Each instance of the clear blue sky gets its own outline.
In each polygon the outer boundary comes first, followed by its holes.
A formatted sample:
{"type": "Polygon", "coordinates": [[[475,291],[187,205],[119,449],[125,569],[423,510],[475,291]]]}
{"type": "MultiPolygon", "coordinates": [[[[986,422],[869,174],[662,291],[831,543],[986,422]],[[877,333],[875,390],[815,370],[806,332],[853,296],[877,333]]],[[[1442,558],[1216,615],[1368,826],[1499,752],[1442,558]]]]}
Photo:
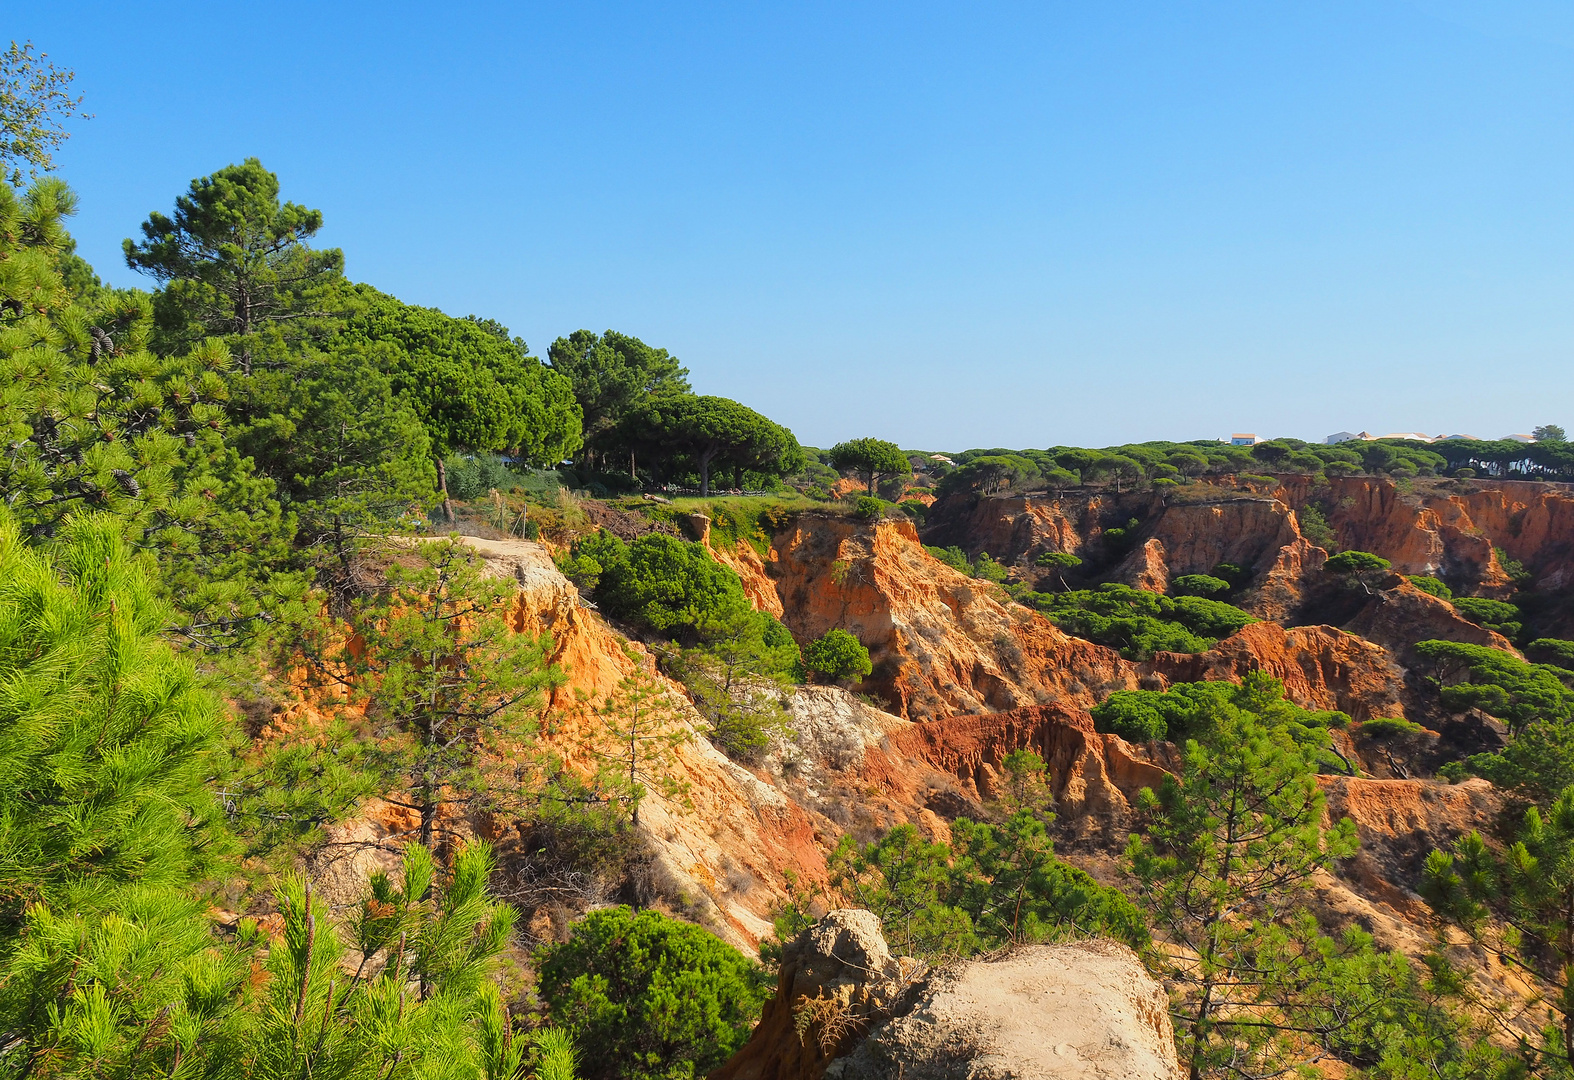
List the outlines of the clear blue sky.
{"type": "Polygon", "coordinates": [[[1216,437],[1236,430],[1317,439],[1338,428],[1500,434],[1574,416],[1574,6],[1564,0],[1118,3],[362,4],[56,3],[11,12],[5,29],[75,69],[90,112],[59,159],[80,196],[79,249],[110,282],[131,284],[118,244],[197,176],[252,154],[280,175],[287,197],[325,211],[323,243],[344,248],[350,274],[411,302],[501,319],[538,351],[573,328],[618,329],[670,349],[691,367],[696,389],[742,399],[819,445],[871,433],[912,447],[1029,446],[1216,437]]]}

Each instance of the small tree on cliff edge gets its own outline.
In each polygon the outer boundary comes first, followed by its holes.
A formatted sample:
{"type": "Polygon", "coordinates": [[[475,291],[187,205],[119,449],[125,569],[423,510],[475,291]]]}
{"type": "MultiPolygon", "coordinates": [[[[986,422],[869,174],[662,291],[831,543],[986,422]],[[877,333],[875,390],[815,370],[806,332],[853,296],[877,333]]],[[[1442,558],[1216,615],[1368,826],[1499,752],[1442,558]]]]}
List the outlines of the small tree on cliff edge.
{"type": "Polygon", "coordinates": [[[563,681],[561,671],[547,663],[551,640],[513,632],[508,616],[516,585],[510,578],[483,578],[477,555],[456,538],[416,547],[412,568],[396,563],[388,569],[386,585],[355,605],[345,622],[328,624],[323,619],[303,619],[302,647],[317,677],[344,685],[350,702],[365,701],[370,740],[365,764],[378,775],[379,789],[398,791],[389,801],[419,813],[419,843],[431,848],[442,808],[458,805],[476,809],[503,804],[518,794],[523,776],[516,765],[511,782],[493,771],[500,751],[515,761],[527,760],[542,692],[563,681]]]}
{"type": "Polygon", "coordinates": [[[1175,949],[1152,954],[1156,969],[1173,986],[1172,1009],[1181,1056],[1192,1080],[1218,1075],[1278,1075],[1295,1048],[1285,1044],[1282,1028],[1306,1026],[1291,1019],[1301,987],[1314,980],[1322,938],[1298,916],[1296,903],[1317,872],[1356,850],[1355,828],[1347,818],[1330,830],[1322,829],[1323,801],[1312,756],[1282,729],[1272,730],[1251,709],[1220,703],[1210,721],[1206,743],[1188,742],[1181,777],[1167,777],[1157,793],[1144,788],[1140,803],[1146,819],[1141,835],[1133,835],[1126,854],[1136,886],[1134,896],[1175,949]]]}
{"type": "Polygon", "coordinates": [[[805,668],[834,680],[856,680],[871,673],[872,665],[868,650],[853,634],[838,628],[832,628],[819,638],[809,643],[803,650],[803,664],[805,668]]]}
{"type": "Polygon", "coordinates": [[[911,475],[911,462],[896,444],[873,438],[860,438],[836,444],[829,451],[830,464],[838,470],[855,472],[866,484],[868,495],[873,496],[879,481],[893,477],[911,475]]]}
{"type": "Polygon", "coordinates": [[[1539,976],[1555,990],[1544,998],[1550,1020],[1537,1047],[1525,1041],[1520,1048],[1534,1076],[1567,1076],[1574,1072],[1574,789],[1572,785],[1545,811],[1529,808],[1516,840],[1500,855],[1489,847],[1475,830],[1458,840],[1453,852],[1433,851],[1425,865],[1422,892],[1432,905],[1470,929],[1477,939],[1502,958],[1539,976]]]}

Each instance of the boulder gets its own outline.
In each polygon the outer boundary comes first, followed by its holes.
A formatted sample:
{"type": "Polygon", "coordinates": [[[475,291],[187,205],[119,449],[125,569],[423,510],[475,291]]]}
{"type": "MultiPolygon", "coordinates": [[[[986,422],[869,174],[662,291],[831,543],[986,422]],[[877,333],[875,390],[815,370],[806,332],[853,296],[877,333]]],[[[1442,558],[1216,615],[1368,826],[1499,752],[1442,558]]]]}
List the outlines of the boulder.
{"type": "Polygon", "coordinates": [[[1129,948],[1111,941],[1093,940],[1019,948],[998,959],[963,961],[929,972],[911,959],[891,957],[872,912],[851,909],[832,912],[785,947],[777,995],[769,1002],[751,1039],[710,1080],[1004,1080],[1176,1080],[1180,1076],[1166,997],[1129,948]]]}

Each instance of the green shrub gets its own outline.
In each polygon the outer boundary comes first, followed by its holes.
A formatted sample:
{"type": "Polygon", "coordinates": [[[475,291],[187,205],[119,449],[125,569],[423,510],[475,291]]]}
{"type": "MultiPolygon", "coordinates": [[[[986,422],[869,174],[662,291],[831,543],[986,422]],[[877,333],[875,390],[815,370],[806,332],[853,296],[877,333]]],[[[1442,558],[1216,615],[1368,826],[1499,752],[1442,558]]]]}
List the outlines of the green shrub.
{"type": "Polygon", "coordinates": [[[482,454],[471,456],[452,455],[444,461],[449,494],[452,498],[467,501],[481,498],[494,489],[505,493],[521,484],[521,476],[506,465],[496,454],[482,454]]]}
{"type": "Polygon", "coordinates": [[[1056,858],[1042,819],[1031,810],[1021,810],[1001,824],[977,823],[962,817],[952,825],[952,844],[929,843],[913,824],[901,825],[863,847],[846,836],[830,858],[832,881],[850,904],[869,909],[879,918],[893,952],[942,961],[1017,942],[1032,942],[1090,933],[1102,934],[1141,948],[1150,942],[1145,920],[1125,896],[1056,858]]]}
{"type": "Polygon", "coordinates": [[[854,504],[854,514],[862,520],[875,520],[881,518],[887,511],[889,504],[878,498],[868,495],[858,496],[854,504]]]}
{"type": "Polygon", "coordinates": [[[625,906],[592,911],[572,927],[568,941],[547,947],[540,953],[538,990],[551,1023],[571,1034],[579,1052],[584,1080],[668,1080],[701,1076],[720,1065],[745,1042],[769,993],[767,974],[735,949],[698,926],[648,910],[637,913],[625,906]]]}
{"type": "Polygon", "coordinates": [[[1181,596],[1207,597],[1229,591],[1231,585],[1223,579],[1204,574],[1188,574],[1178,576],[1171,581],[1171,590],[1181,596]]]}
{"type": "Polygon", "coordinates": [[[1219,681],[1179,684],[1167,691],[1116,691],[1091,709],[1097,731],[1112,733],[1132,741],[1166,740],[1179,743],[1189,739],[1206,739],[1222,722],[1243,712],[1259,716],[1273,727],[1286,730],[1298,744],[1316,749],[1324,763],[1346,772],[1329,751],[1328,729],[1348,724],[1348,715],[1339,712],[1306,710],[1284,698],[1282,683],[1262,672],[1253,672],[1241,684],[1219,681]]]}
{"type": "Polygon", "coordinates": [[[1452,601],[1454,607],[1463,616],[1476,624],[1511,638],[1517,636],[1522,627],[1520,611],[1514,604],[1484,598],[1458,597],[1452,601]]]}
{"type": "Polygon", "coordinates": [[[928,509],[927,505],[917,499],[905,499],[897,504],[898,508],[910,517],[921,524],[926,520],[928,509]]]}
{"type": "Polygon", "coordinates": [[[1374,718],[1361,723],[1359,727],[1360,734],[1373,738],[1386,739],[1416,734],[1424,730],[1421,724],[1399,718],[1374,718]]]}
{"type": "Polygon", "coordinates": [[[647,534],[627,544],[603,530],[579,541],[572,547],[570,569],[582,574],[588,573],[590,562],[599,568],[593,594],[600,608],[611,617],[636,623],[670,636],[696,631],[704,623],[730,620],[751,610],[737,573],[715,561],[703,545],[656,533],[647,534]]]}
{"type": "Polygon", "coordinates": [[[1574,641],[1549,638],[1540,638],[1529,643],[1525,648],[1526,656],[1537,663],[1552,665],[1569,670],[1574,670],[1574,641]]]}
{"type": "Polygon", "coordinates": [[[1069,633],[1119,650],[1127,659],[1146,660],[1159,651],[1198,653],[1208,650],[1219,640],[1255,620],[1245,612],[1229,604],[1198,597],[1171,597],[1115,583],[1108,583],[1095,590],[1074,590],[1056,594],[1030,593],[1022,599],[1048,616],[1059,627],[1069,633]]]}
{"type": "Polygon", "coordinates": [[[973,567],[972,572],[974,577],[997,584],[1003,583],[1009,575],[1008,568],[991,557],[988,552],[981,552],[973,567]]]}
{"type": "Polygon", "coordinates": [[[1322,510],[1316,505],[1308,504],[1297,512],[1297,519],[1303,535],[1315,545],[1331,551],[1336,550],[1337,538],[1322,510]]]}
{"type": "Polygon", "coordinates": [[[926,546],[925,550],[932,557],[963,574],[971,576],[972,572],[972,567],[964,551],[958,547],[940,547],[926,546]]]}
{"type": "Polygon", "coordinates": [[[855,636],[839,628],[833,628],[803,648],[803,665],[808,670],[838,681],[855,681],[871,673],[872,667],[868,651],[855,636]]]}
{"type": "Polygon", "coordinates": [[[1452,590],[1440,579],[1429,575],[1413,575],[1408,577],[1409,582],[1422,591],[1444,600],[1453,600],[1452,590]]]}

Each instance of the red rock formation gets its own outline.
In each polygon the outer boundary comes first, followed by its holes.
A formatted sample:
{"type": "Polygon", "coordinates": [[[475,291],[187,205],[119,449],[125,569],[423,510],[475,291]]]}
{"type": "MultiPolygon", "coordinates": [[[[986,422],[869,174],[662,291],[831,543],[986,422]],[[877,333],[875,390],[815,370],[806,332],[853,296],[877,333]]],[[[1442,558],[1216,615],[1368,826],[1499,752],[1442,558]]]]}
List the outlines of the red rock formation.
{"type": "Polygon", "coordinates": [[[1385,581],[1354,619],[1345,624],[1347,630],[1386,647],[1406,665],[1415,663],[1412,645],[1425,640],[1446,640],[1481,645],[1517,654],[1510,642],[1500,634],[1473,623],[1459,615],[1453,605],[1417,588],[1401,575],[1395,574],[1385,581]]]}
{"type": "Polygon", "coordinates": [[[1238,680],[1253,671],[1265,671],[1285,684],[1286,696],[1305,708],[1342,711],[1359,720],[1379,716],[1403,717],[1404,675],[1384,648],[1330,626],[1285,628],[1270,622],[1252,623],[1205,654],[1158,653],[1147,667],[1169,684],[1213,680],[1238,680]]]}

